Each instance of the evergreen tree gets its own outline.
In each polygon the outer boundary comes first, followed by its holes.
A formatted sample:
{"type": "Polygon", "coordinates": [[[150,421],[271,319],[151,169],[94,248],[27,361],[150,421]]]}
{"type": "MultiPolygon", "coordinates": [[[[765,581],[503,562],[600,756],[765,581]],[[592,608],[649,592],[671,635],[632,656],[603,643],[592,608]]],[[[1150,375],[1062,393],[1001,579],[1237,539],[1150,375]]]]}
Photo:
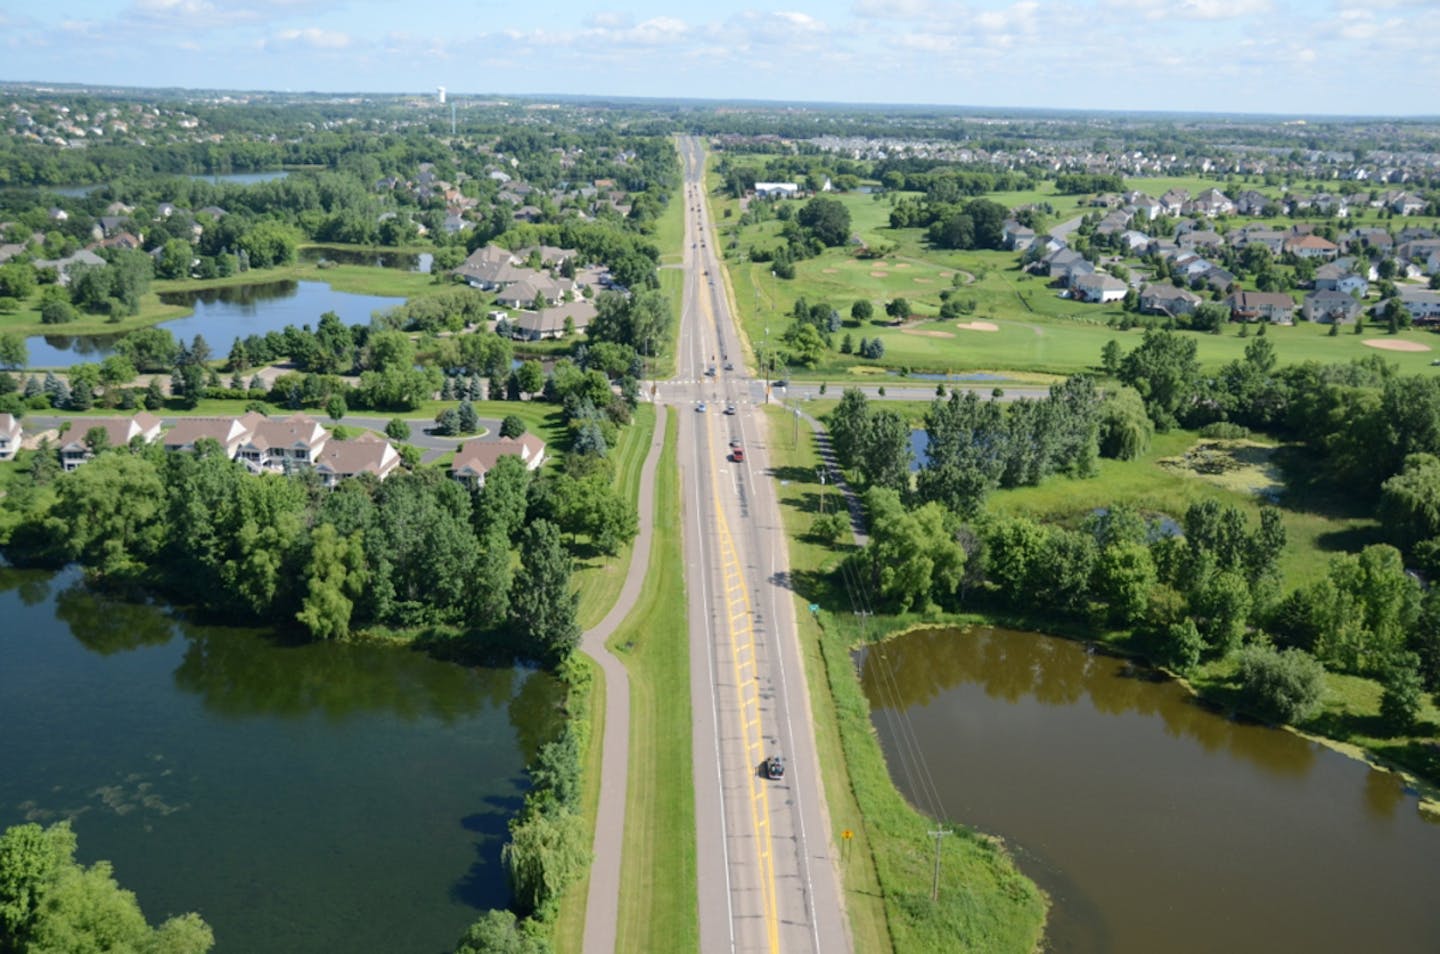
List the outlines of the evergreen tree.
{"type": "Polygon", "coordinates": [[[523,531],[521,543],[521,572],[517,574],[511,592],[511,618],[519,640],[518,650],[551,664],[562,663],[578,645],[580,632],[577,620],[578,594],[570,588],[571,558],[562,543],[560,529],[544,519],[535,521],[523,531]]]}

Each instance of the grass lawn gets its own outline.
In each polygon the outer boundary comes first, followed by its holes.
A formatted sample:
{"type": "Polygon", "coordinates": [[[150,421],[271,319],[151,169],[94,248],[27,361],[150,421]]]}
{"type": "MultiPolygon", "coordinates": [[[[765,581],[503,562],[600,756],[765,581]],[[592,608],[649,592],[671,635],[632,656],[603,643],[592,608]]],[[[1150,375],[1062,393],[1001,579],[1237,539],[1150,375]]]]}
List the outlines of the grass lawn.
{"type": "Polygon", "coordinates": [[[681,539],[679,478],[676,455],[677,419],[668,417],[665,447],[657,469],[655,526],[649,572],[638,601],[608,645],[623,660],[630,677],[630,748],[617,951],[665,953],[698,950],[698,895],[692,763],[687,607],[681,539]]]}
{"type": "MultiPolygon", "coordinates": [[[[846,607],[840,616],[832,612],[844,598],[832,590],[826,574],[840,554],[805,537],[820,506],[822,489],[814,471],[818,460],[809,431],[803,428],[797,441],[788,410],[773,406],[767,410],[776,475],[786,481],[778,489],[797,592],[797,613],[834,843],[843,844],[842,831],[852,831],[848,856],[842,853],[845,898],[857,951],[905,954],[936,951],[1031,952],[1039,945],[1045,917],[1045,901],[996,841],[963,829],[945,844],[939,905],[929,903],[929,889],[933,842],[927,834],[935,823],[909,806],[895,789],[869,719],[869,710],[849,653],[857,634],[846,607]],[[812,598],[826,607],[815,617],[806,610],[812,598]]],[[[829,507],[839,498],[829,490],[829,507]]]]}
{"type": "MultiPolygon", "coordinates": [[[[1065,374],[1095,370],[1103,345],[1113,338],[1132,348],[1144,333],[1138,328],[1122,333],[1108,324],[1124,315],[1119,304],[1090,305],[1059,297],[1046,278],[1024,274],[1014,253],[994,251],[950,251],[929,248],[922,229],[890,229],[888,222],[890,205],[884,196],[848,194],[834,196],[851,211],[852,230],[873,247],[894,248],[882,259],[860,259],[853,248],[836,248],[796,264],[796,278],[787,281],[772,277],[769,263],[750,263],[749,249],[777,246],[781,223],[774,219],[738,227],[739,202],[713,192],[719,180],[712,173],[710,202],[719,214],[732,209],[732,219],[720,218],[734,303],[747,336],[755,344],[777,339],[789,325],[795,300],[831,303],[847,322],[835,336],[836,346],[813,371],[791,368],[792,376],[835,378],[868,367],[960,372],[977,370],[1065,374]],[[861,337],[881,339],[886,355],[877,363],[838,353],[838,344],[847,333],[857,347],[861,337]],[[942,290],[974,305],[974,311],[957,320],[939,320],[942,290]],[[883,305],[897,297],[909,302],[912,319],[902,327],[890,327],[883,305]],[[871,302],[877,318],[863,325],[849,320],[849,307],[859,298],[871,302]],[[957,326],[975,321],[994,325],[996,330],[975,330],[957,326]]],[[[1380,352],[1409,374],[1427,369],[1440,352],[1440,337],[1413,329],[1392,337],[1375,327],[1358,336],[1348,331],[1330,338],[1327,327],[1302,322],[1294,326],[1267,328],[1282,364],[1305,361],[1337,362],[1380,352]],[[1396,338],[1433,349],[1419,352],[1378,351],[1364,342],[1396,338]]],[[[1212,371],[1241,356],[1248,339],[1232,324],[1219,335],[1195,333],[1201,365],[1212,371]]],[[[1039,193],[997,193],[988,197],[1008,205],[1049,200],[1062,220],[1080,210],[1080,197],[1054,196],[1048,183],[1039,193]]],[[[1133,179],[1129,184],[1157,196],[1171,188],[1187,188],[1193,193],[1223,182],[1192,178],[1133,179]]]]}
{"type": "MultiPolygon", "coordinates": [[[[627,572],[633,551],[633,544],[628,544],[614,557],[596,557],[577,561],[573,578],[580,596],[578,615],[582,630],[591,628],[599,623],[614,605],[627,572]]],[[[609,454],[615,468],[616,483],[625,497],[633,505],[638,501],[640,472],[651,442],[655,419],[654,406],[643,404],[636,408],[633,422],[621,430],[618,444],[609,454]]]]}

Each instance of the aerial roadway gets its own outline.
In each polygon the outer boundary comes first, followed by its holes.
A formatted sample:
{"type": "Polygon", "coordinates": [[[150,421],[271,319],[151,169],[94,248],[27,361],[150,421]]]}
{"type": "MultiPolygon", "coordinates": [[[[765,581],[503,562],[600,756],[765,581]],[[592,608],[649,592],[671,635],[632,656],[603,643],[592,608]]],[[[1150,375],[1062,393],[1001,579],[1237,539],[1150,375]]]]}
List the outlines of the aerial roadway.
{"type": "Polygon", "coordinates": [[[732,952],[844,952],[852,949],[821,780],[791,590],[787,589],[788,555],[776,497],[769,476],[761,391],[746,370],[734,320],[726,298],[703,188],[704,152],[697,139],[681,139],[686,209],[686,274],[676,381],[662,385],[662,399],[677,406],[690,641],[701,954],[732,952]]]}

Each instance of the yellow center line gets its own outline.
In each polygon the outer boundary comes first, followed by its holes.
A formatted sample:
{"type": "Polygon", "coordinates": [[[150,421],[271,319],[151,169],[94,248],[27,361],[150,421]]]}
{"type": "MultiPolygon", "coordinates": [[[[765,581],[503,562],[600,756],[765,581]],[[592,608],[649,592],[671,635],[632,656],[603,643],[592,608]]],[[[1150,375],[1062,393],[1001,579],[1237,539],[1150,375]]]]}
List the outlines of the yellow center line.
{"type": "Polygon", "coordinates": [[[769,824],[768,788],[753,769],[757,766],[756,756],[763,756],[764,739],[759,692],[752,679],[743,678],[741,670],[743,665],[753,666],[755,659],[753,612],[748,590],[744,584],[733,540],[719,495],[718,474],[713,456],[709,464],[712,474],[712,491],[718,543],[722,567],[726,568],[727,584],[731,567],[740,584],[733,590],[739,592],[743,612],[730,616],[728,629],[744,738],[744,748],[748,755],[747,775],[750,787],[750,805],[761,874],[760,884],[769,949],[773,954],[779,953],[777,897],[769,824]],[[749,654],[749,659],[741,660],[742,651],[749,654]]]}

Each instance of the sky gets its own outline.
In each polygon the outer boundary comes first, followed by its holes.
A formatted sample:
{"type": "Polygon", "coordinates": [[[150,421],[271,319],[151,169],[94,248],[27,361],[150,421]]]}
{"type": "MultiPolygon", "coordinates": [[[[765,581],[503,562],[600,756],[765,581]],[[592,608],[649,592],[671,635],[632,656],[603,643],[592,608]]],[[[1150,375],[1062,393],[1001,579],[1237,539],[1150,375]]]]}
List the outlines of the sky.
{"type": "Polygon", "coordinates": [[[444,85],[455,95],[554,94],[866,103],[914,103],[1002,107],[1405,116],[1440,114],[1440,0],[875,0],[789,1],[783,10],[761,9],[738,0],[683,4],[631,0],[609,8],[567,0],[84,0],[5,0],[0,7],[0,80],[158,87],[420,93],[444,85]]]}

